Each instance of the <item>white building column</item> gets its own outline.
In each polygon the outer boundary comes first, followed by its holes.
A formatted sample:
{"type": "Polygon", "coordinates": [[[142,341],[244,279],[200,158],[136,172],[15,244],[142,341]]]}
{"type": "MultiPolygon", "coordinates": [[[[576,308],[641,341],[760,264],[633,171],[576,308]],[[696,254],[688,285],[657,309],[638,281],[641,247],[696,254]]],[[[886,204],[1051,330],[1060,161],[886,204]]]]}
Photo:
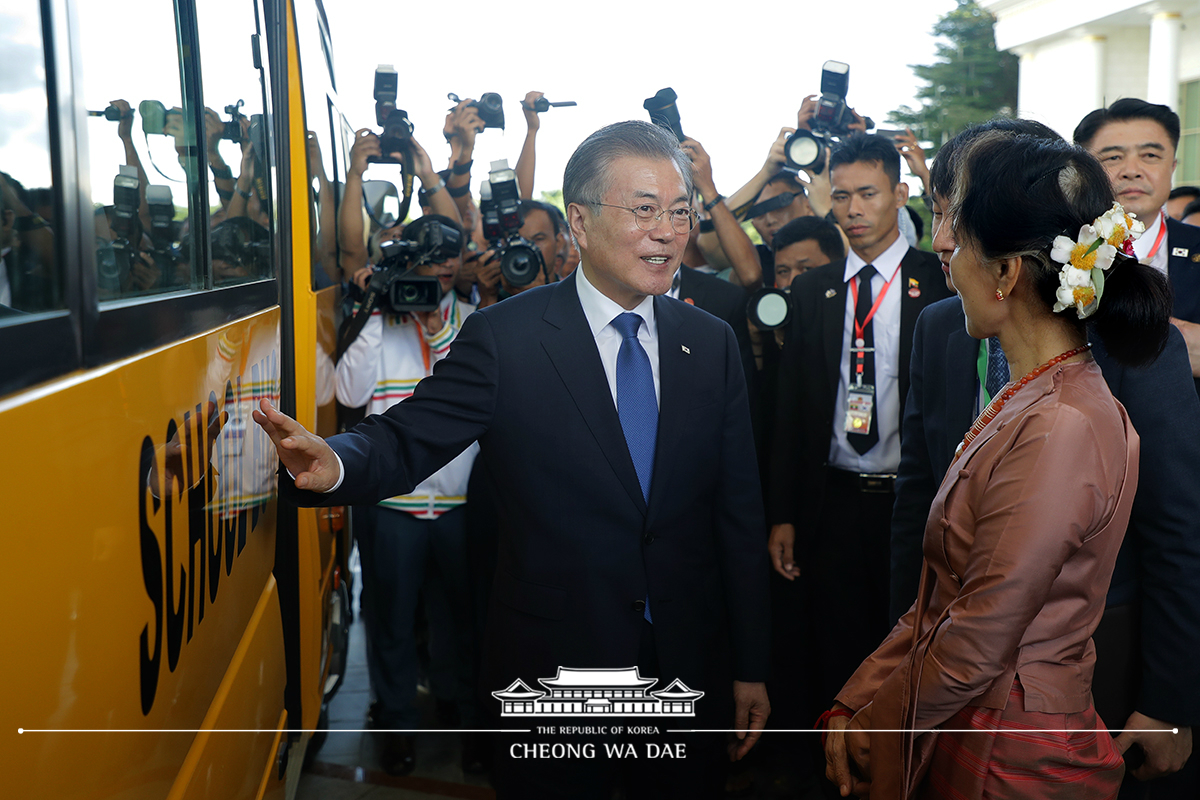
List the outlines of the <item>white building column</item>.
{"type": "Polygon", "coordinates": [[[1181,28],[1181,14],[1174,12],[1158,12],[1151,18],[1150,33],[1148,83],[1146,99],[1152,103],[1163,104],[1177,111],[1179,98],[1179,43],[1181,28]]]}

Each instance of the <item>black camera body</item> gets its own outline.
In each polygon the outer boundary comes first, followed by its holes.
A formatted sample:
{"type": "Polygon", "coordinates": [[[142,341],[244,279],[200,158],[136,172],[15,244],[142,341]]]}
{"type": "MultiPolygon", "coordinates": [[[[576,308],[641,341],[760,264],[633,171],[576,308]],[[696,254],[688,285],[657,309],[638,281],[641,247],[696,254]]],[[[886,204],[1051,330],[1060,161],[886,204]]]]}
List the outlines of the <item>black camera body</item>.
{"type": "Polygon", "coordinates": [[[501,273],[510,285],[516,287],[528,285],[546,268],[541,250],[519,234],[523,221],[515,172],[509,168],[506,158],[492,163],[488,181],[482,183],[479,204],[484,235],[500,260],[501,273]]]}
{"type": "Polygon", "coordinates": [[[238,144],[242,144],[243,138],[241,120],[243,116],[240,111],[241,107],[244,105],[244,101],[239,99],[236,104],[226,105],[223,110],[232,117],[229,121],[224,122],[221,138],[231,141],[238,144]]]}
{"type": "MultiPolygon", "coordinates": [[[[828,143],[851,134],[850,125],[855,121],[854,115],[846,103],[849,81],[849,65],[843,62],[829,60],[822,66],[821,93],[817,101],[817,112],[809,121],[810,131],[799,130],[785,142],[785,153],[788,166],[794,169],[808,169],[823,162],[828,143]]],[[[864,116],[864,123],[868,130],[874,127],[873,120],[864,116]]]]}
{"type": "Polygon", "coordinates": [[[682,131],[679,111],[676,104],[677,96],[673,89],[668,87],[658,91],[654,96],[645,100],[643,106],[649,113],[651,122],[672,131],[681,143],[686,137],[682,131]]]}
{"type": "Polygon", "coordinates": [[[380,245],[383,256],[372,279],[372,287],[380,287],[378,306],[386,312],[399,313],[418,311],[431,311],[439,308],[443,295],[440,283],[436,277],[415,275],[414,268],[429,263],[439,263],[460,254],[462,245],[462,234],[457,230],[439,222],[420,227],[414,238],[385,242],[380,245]]]}
{"type": "MultiPolygon", "coordinates": [[[[483,123],[483,128],[476,131],[481,133],[483,129],[492,128],[505,129],[505,124],[501,94],[493,92],[488,92],[481,95],[479,99],[468,104],[468,106],[476,109],[480,119],[483,123]]],[[[448,93],[447,98],[456,104],[462,101],[455,93],[448,93]]]]}
{"type": "Polygon", "coordinates": [[[368,163],[382,163],[395,164],[400,162],[388,154],[396,152],[406,153],[414,128],[405,110],[395,107],[398,93],[398,74],[391,65],[380,64],[375,73],[374,86],[374,97],[376,101],[376,122],[382,129],[380,140],[381,156],[368,158],[368,163]]]}

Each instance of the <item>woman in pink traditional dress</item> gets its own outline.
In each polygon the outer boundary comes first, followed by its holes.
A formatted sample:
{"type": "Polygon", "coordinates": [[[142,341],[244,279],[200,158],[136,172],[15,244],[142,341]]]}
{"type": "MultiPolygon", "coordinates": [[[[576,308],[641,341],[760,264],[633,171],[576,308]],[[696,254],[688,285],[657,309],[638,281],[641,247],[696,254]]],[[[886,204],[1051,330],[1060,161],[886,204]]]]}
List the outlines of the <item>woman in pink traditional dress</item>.
{"type": "Polygon", "coordinates": [[[1116,798],[1125,767],[1092,704],[1093,633],[1098,623],[1137,485],[1139,439],[1088,352],[1086,321],[1121,363],[1145,363],[1161,352],[1168,330],[1169,290],[1162,275],[1134,260],[1131,244],[1143,227],[1115,203],[1106,173],[1088,153],[1064,142],[989,130],[958,149],[954,193],[942,225],[951,224],[957,247],[949,269],[966,314],[967,332],[977,339],[998,336],[1014,379],[991,403],[966,435],[931,507],[924,539],[924,562],[917,602],[839,693],[828,716],[827,772],[843,791],[875,798],[1116,798]]]}

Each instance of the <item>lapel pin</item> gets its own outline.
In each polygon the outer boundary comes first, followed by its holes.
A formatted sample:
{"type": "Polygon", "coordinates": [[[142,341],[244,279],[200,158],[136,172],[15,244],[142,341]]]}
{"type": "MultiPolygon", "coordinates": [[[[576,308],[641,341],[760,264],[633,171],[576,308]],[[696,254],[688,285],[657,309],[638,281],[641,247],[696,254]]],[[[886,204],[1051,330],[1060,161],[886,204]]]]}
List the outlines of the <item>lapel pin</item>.
{"type": "Polygon", "coordinates": [[[919,280],[915,278],[909,278],[908,281],[909,286],[908,291],[908,296],[912,298],[919,298],[921,294],[919,287],[919,280]]]}
{"type": "Polygon", "coordinates": [[[837,293],[835,289],[830,288],[825,292],[825,296],[827,299],[835,297],[837,293]]]}
{"type": "Polygon", "coordinates": [[[690,349],[685,345],[681,345],[682,352],[686,354],[690,354],[690,349]]]}
{"type": "Polygon", "coordinates": [[[1200,253],[1196,253],[1198,254],[1193,254],[1191,257],[1191,261],[1195,263],[1200,263],[1200,253]]]}
{"type": "Polygon", "coordinates": [[[1188,248],[1176,247],[1172,249],[1171,255],[1174,257],[1186,257],[1190,254],[1188,248]]]}
{"type": "Polygon", "coordinates": [[[693,299],[689,297],[684,299],[684,302],[690,305],[695,305],[695,303],[693,299]]]}

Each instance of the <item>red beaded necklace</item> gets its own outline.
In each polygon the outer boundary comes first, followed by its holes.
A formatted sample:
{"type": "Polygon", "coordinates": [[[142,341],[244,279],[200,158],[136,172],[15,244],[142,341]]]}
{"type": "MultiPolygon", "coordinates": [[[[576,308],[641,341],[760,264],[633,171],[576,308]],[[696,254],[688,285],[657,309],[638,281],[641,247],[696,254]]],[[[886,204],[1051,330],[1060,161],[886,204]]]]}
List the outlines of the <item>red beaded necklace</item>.
{"type": "Polygon", "coordinates": [[[1003,393],[994,398],[979,416],[956,449],[954,461],[960,456],[970,444],[999,413],[1008,400],[1012,398],[1017,392],[1031,381],[1059,363],[1089,350],[1092,345],[1084,344],[1063,353],[1040,365],[1016,382],[1010,383],[1003,393]]]}

